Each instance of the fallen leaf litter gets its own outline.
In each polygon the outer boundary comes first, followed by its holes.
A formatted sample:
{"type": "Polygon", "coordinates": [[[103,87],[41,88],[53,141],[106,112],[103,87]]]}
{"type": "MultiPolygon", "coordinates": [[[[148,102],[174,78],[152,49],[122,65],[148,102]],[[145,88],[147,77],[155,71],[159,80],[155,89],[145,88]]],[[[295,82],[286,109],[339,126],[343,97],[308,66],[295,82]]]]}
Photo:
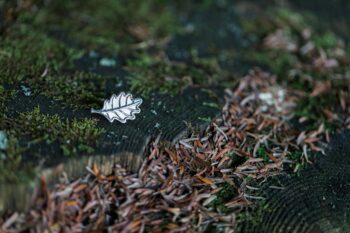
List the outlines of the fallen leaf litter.
{"type": "MultiPolygon", "coordinates": [[[[242,78],[239,84],[233,91],[226,89],[226,100],[222,112],[222,116],[214,120],[205,131],[199,134],[192,133],[189,137],[181,140],[174,147],[166,147],[157,139],[150,146],[142,166],[137,173],[130,173],[120,166],[116,164],[113,174],[101,174],[97,166],[88,167],[86,176],[72,182],[64,182],[49,190],[43,179],[30,211],[26,214],[13,213],[0,222],[5,232],[14,232],[26,230],[41,232],[99,232],[103,230],[110,232],[183,232],[204,231],[210,227],[216,227],[228,232],[236,227],[238,214],[256,200],[264,198],[252,195],[250,191],[257,189],[246,182],[248,176],[254,180],[264,181],[267,177],[279,174],[283,169],[283,164],[295,163],[286,156],[291,149],[302,151],[304,161],[308,161],[308,154],[312,151],[323,151],[322,142],[329,138],[323,124],[315,131],[298,131],[290,124],[295,104],[301,96],[292,91],[284,89],[276,83],[276,77],[258,70],[254,70],[242,78]],[[221,211],[211,204],[218,198],[225,184],[235,188],[236,194],[222,204],[228,211],[221,211]],[[266,155],[265,159],[258,155],[259,149],[263,147],[266,155]],[[235,158],[243,158],[242,162],[236,163],[235,158]]],[[[349,106],[349,101],[342,99],[342,106],[349,106]]],[[[345,120],[349,125],[349,118],[345,120]]]]}

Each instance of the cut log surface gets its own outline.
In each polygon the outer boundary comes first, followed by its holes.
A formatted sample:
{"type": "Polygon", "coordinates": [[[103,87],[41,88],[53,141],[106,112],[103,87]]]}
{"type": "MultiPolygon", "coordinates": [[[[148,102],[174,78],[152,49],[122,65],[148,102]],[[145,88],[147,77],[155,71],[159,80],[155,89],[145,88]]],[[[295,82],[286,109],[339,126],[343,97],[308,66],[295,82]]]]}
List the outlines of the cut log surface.
{"type": "Polygon", "coordinates": [[[261,217],[259,226],[246,225],[243,232],[292,232],[305,233],[350,232],[350,144],[348,143],[350,139],[350,132],[348,131],[334,137],[325,156],[308,168],[302,171],[298,176],[294,175],[290,177],[282,176],[266,184],[263,190],[263,194],[266,198],[266,209],[261,217]],[[279,189],[271,188],[271,186],[278,186],[284,189],[279,189]]]}
{"type": "MultiPolygon", "coordinates": [[[[107,172],[111,171],[113,164],[118,163],[132,171],[136,171],[141,164],[143,152],[151,139],[160,136],[161,140],[165,140],[170,142],[175,141],[188,130],[188,125],[199,126],[207,123],[201,121],[199,118],[214,117],[219,113],[219,109],[206,106],[202,103],[214,100],[202,91],[193,89],[187,91],[181,95],[176,96],[158,95],[144,99],[144,103],[141,107],[142,111],[137,116],[135,120],[122,124],[118,122],[111,123],[102,116],[96,115],[91,115],[90,110],[83,110],[76,112],[70,112],[70,110],[63,107],[57,102],[48,100],[42,96],[38,96],[31,98],[26,97],[15,103],[13,107],[18,108],[17,102],[21,104],[26,111],[40,105],[42,113],[47,114],[54,112],[64,119],[75,118],[77,119],[90,117],[98,120],[97,127],[105,129],[101,144],[97,147],[92,155],[86,155],[82,154],[71,157],[65,157],[55,143],[49,145],[40,143],[28,149],[22,157],[24,163],[29,163],[41,170],[40,174],[45,174],[49,180],[57,166],[64,165],[64,170],[70,179],[77,178],[85,172],[85,167],[94,163],[101,167],[102,171],[107,172]]],[[[23,209],[24,204],[29,200],[34,187],[33,183],[25,184],[0,184],[0,210],[13,209],[23,209]]]]}
{"type": "MultiPolygon", "coordinates": [[[[38,177],[44,176],[50,184],[54,184],[64,169],[69,179],[77,178],[86,172],[86,167],[95,163],[106,173],[111,172],[114,164],[120,164],[131,171],[136,171],[141,164],[143,154],[150,140],[159,136],[161,140],[172,143],[188,131],[189,126],[200,127],[208,123],[200,119],[212,118],[221,112],[219,108],[208,106],[202,103],[218,103],[218,100],[199,88],[188,88],[182,92],[175,95],[161,94],[154,92],[142,97],[141,113],[136,115],[136,119],[123,124],[116,121],[111,123],[101,115],[91,114],[90,109],[72,110],[62,102],[53,100],[41,95],[26,96],[19,92],[18,96],[8,103],[8,116],[15,118],[19,113],[32,111],[36,107],[40,108],[41,113],[50,116],[57,114],[63,121],[68,120],[93,119],[97,121],[96,127],[104,129],[100,144],[95,149],[93,154],[80,154],[73,156],[65,156],[57,143],[37,143],[26,150],[22,156],[22,162],[28,164],[38,171],[38,177]]],[[[37,179],[31,182],[15,184],[11,183],[0,183],[0,211],[9,210],[25,210],[30,203],[30,199],[35,188],[37,179]]],[[[122,91],[129,92],[129,87],[125,85],[116,87],[115,83],[126,83],[123,71],[120,67],[116,69],[94,69],[93,72],[106,76],[106,100],[113,94],[118,94],[122,91]]],[[[85,59],[84,67],[89,67],[85,59]]],[[[135,97],[141,97],[137,93],[133,93],[135,97]]],[[[101,100],[101,109],[104,104],[101,100]]],[[[79,60],[76,65],[79,67],[79,60]]]]}
{"type": "MultiPolygon", "coordinates": [[[[268,5],[259,1],[213,1],[216,7],[201,8],[195,5],[191,7],[184,6],[180,11],[175,12],[182,30],[170,35],[162,35],[159,42],[152,37],[139,35],[127,52],[121,53],[111,52],[106,59],[102,51],[97,52],[98,46],[91,46],[91,40],[96,28],[105,27],[108,33],[96,34],[96,41],[103,42],[105,36],[110,36],[111,26],[103,23],[114,13],[99,16],[103,21],[96,20],[85,13],[79,14],[82,9],[60,10],[63,16],[59,21],[48,21],[43,17],[45,35],[65,44],[71,49],[79,48],[85,54],[74,62],[73,68],[62,69],[59,77],[76,72],[99,75],[102,79],[91,81],[92,85],[105,82],[104,86],[96,99],[101,99],[99,108],[103,108],[103,100],[121,92],[132,93],[135,98],[142,98],[141,113],[136,115],[136,119],[123,124],[116,121],[111,123],[101,115],[91,114],[90,109],[99,106],[83,107],[70,107],[71,102],[45,95],[33,88],[31,96],[24,94],[21,88],[22,81],[26,82],[27,76],[15,85],[4,85],[4,89],[14,90],[16,94],[6,105],[6,116],[11,121],[0,124],[8,126],[1,130],[5,131],[17,126],[11,120],[16,118],[22,113],[33,111],[36,107],[40,107],[40,113],[50,116],[58,115],[62,122],[87,119],[96,121],[96,127],[104,130],[99,144],[93,148],[93,153],[78,153],[73,156],[65,156],[59,143],[41,141],[31,144],[32,137],[18,139],[26,149],[21,156],[21,163],[32,167],[36,174],[35,178],[16,183],[0,181],[0,213],[8,211],[25,211],[29,207],[40,177],[44,177],[52,188],[64,174],[70,180],[81,177],[86,171],[86,167],[97,164],[102,172],[110,174],[115,164],[119,164],[131,171],[137,171],[142,162],[144,153],[151,141],[158,137],[163,141],[170,144],[175,142],[188,132],[189,127],[203,127],[220,113],[220,100],[224,98],[224,88],[235,86],[234,77],[245,75],[253,66],[260,65],[252,62],[247,57],[254,48],[256,37],[248,38],[250,33],[244,32],[244,20],[263,10],[268,5]],[[131,77],[126,64],[135,58],[144,63],[142,53],[146,53],[146,60],[154,54],[154,50],[160,50],[154,60],[170,67],[179,64],[194,67],[202,70],[204,74],[208,71],[209,76],[221,76],[214,81],[220,84],[216,86],[204,77],[196,83],[187,73],[176,78],[174,83],[181,83],[178,93],[165,93],[160,90],[153,90],[146,94],[131,90],[131,77]],[[70,19],[78,22],[72,29],[56,28],[55,22],[60,22],[65,18],[70,19]],[[213,71],[206,66],[211,60],[215,61],[213,66],[219,66],[222,72],[213,71]],[[83,29],[91,23],[92,27],[77,33],[76,29],[83,29]],[[226,79],[222,79],[221,74],[230,73],[226,79]]],[[[346,132],[334,138],[326,155],[296,175],[282,175],[268,182],[262,189],[268,208],[262,215],[258,226],[248,223],[242,227],[243,232],[318,232],[350,232],[350,133],[346,132]],[[275,189],[270,186],[280,186],[284,189],[275,189]]],[[[348,3],[344,8],[345,0],[327,1],[300,1],[289,1],[298,9],[310,9],[316,12],[321,8],[327,13],[332,12],[341,17],[318,15],[320,26],[324,27],[331,17],[335,20],[330,25],[349,39],[348,3]],[[336,7],[339,11],[330,10],[327,4],[336,7]]],[[[13,23],[12,34],[16,34],[20,22],[15,23],[16,17],[5,11],[5,1],[0,1],[0,37],[5,30],[9,34],[13,23]]],[[[124,46],[118,42],[134,23],[128,24],[118,18],[109,24],[122,22],[123,30],[112,33],[113,45],[124,46]]],[[[28,7],[33,2],[41,2],[47,6],[56,1],[16,1],[20,3],[29,2],[27,8],[40,13],[37,7],[28,7]]],[[[101,12],[94,9],[104,4],[90,4],[93,8],[90,13],[101,12]]],[[[161,22],[163,18],[156,20],[147,17],[146,21],[161,22]]],[[[5,49],[0,56],[10,56],[5,49]]],[[[27,15],[18,18],[26,23],[27,15]]],[[[161,77],[168,82],[174,77],[161,77]]],[[[81,0],[81,8],[88,4],[81,0]]],[[[41,28],[39,24],[28,29],[41,28]]],[[[48,11],[44,16],[51,16],[52,12],[48,11]]],[[[112,30],[117,30],[118,26],[113,26],[112,30]]],[[[15,49],[15,53],[23,53],[15,49]]],[[[13,76],[12,70],[8,75],[13,76]]],[[[262,67],[265,71],[269,67],[262,67]]],[[[7,5],[12,5],[10,0],[7,5]]]]}
{"type": "MultiPolygon", "coordinates": [[[[206,89],[196,85],[191,85],[174,94],[165,93],[157,89],[146,95],[130,90],[130,80],[126,76],[130,74],[124,69],[124,65],[134,57],[114,57],[110,59],[104,59],[102,53],[91,51],[86,47],[85,54],[74,62],[74,69],[66,72],[81,72],[97,74],[105,79],[105,95],[98,95],[101,100],[100,109],[103,105],[103,100],[121,92],[132,93],[135,98],[142,98],[141,113],[136,115],[136,119],[123,124],[116,122],[111,123],[101,115],[91,114],[89,108],[70,108],[64,99],[59,101],[37,93],[35,89],[29,97],[23,94],[19,86],[8,87],[18,92],[7,105],[7,115],[9,119],[15,119],[21,113],[33,111],[39,105],[40,113],[50,116],[57,114],[62,121],[93,119],[97,121],[96,127],[104,129],[100,144],[95,148],[93,154],[78,154],[74,156],[63,156],[59,143],[51,143],[39,142],[34,145],[27,147],[22,156],[22,163],[29,165],[38,170],[37,179],[17,184],[9,183],[0,183],[0,212],[5,210],[26,210],[30,204],[30,200],[39,177],[45,176],[50,185],[56,184],[60,173],[64,170],[69,179],[79,178],[86,170],[86,166],[96,163],[102,171],[109,173],[114,163],[118,163],[132,171],[136,171],[139,167],[143,158],[143,153],[149,142],[159,136],[161,140],[173,143],[188,131],[189,127],[201,127],[207,125],[209,121],[220,113],[219,102],[218,98],[224,98],[223,88],[221,86],[218,95],[217,88],[211,88],[209,82],[205,79],[206,89]],[[113,60],[113,65],[105,64],[113,60]],[[103,59],[105,65],[100,65],[103,59]]],[[[229,48],[235,48],[244,49],[242,35],[239,29],[233,6],[228,7],[217,7],[213,9],[220,18],[213,17],[213,14],[186,12],[184,20],[181,24],[186,25],[191,23],[197,30],[179,35],[171,35],[171,41],[164,47],[164,52],[171,62],[193,65],[193,58],[218,57],[221,53],[229,48]],[[211,14],[211,28],[220,29],[222,36],[218,37],[216,33],[207,34],[207,18],[211,14]],[[199,50],[199,54],[190,54],[195,50],[199,50]]],[[[72,47],[78,47],[81,45],[73,40],[63,31],[52,30],[46,34],[72,47]]],[[[6,122],[7,128],[11,128],[13,122],[6,122]]],[[[231,64],[233,70],[238,66],[231,64]]],[[[221,63],[229,62],[224,59],[221,63]]],[[[90,106],[96,108],[99,106],[90,106]]]]}

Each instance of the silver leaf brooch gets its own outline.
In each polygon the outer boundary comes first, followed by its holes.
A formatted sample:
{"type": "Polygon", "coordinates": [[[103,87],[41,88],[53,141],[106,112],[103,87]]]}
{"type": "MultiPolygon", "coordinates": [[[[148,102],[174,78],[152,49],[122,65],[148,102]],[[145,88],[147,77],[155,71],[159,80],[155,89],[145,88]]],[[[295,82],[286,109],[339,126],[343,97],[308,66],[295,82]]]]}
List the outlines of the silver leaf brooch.
{"type": "Polygon", "coordinates": [[[102,115],[108,119],[108,121],[112,123],[115,119],[122,123],[126,123],[127,120],[133,120],[137,117],[134,115],[141,112],[141,109],[138,107],[142,104],[143,100],[140,98],[133,98],[132,94],[121,92],[118,96],[114,94],[112,95],[110,99],[105,100],[104,103],[103,108],[100,110],[91,109],[91,113],[101,114],[102,115]]]}

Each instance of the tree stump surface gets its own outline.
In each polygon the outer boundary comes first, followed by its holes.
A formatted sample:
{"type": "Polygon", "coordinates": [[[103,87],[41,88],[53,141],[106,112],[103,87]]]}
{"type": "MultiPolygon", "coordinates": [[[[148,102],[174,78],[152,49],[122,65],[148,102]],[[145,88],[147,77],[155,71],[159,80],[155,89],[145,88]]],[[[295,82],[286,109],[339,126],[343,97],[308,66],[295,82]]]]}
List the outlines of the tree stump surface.
{"type": "Polygon", "coordinates": [[[327,150],[326,155],[307,168],[303,170],[297,175],[282,175],[272,179],[264,185],[261,195],[266,198],[266,207],[259,220],[260,224],[255,226],[248,223],[243,228],[243,232],[348,232],[350,228],[350,218],[348,214],[350,210],[350,180],[349,176],[350,158],[350,146],[348,142],[350,137],[350,132],[347,131],[334,137],[327,150]]]}
{"type": "MultiPolygon", "coordinates": [[[[21,163],[20,167],[24,166],[36,175],[26,178],[24,182],[0,181],[0,210],[25,210],[30,204],[30,200],[39,177],[45,176],[51,186],[55,184],[59,176],[63,171],[60,165],[64,165],[64,171],[71,180],[77,178],[86,172],[86,167],[95,163],[105,172],[111,172],[112,166],[116,163],[126,167],[131,171],[137,171],[143,159],[143,154],[150,142],[159,136],[161,141],[174,143],[187,133],[189,128],[203,128],[214,118],[220,114],[220,104],[224,97],[224,88],[220,85],[194,85],[184,86],[175,93],[167,93],[158,89],[145,93],[130,89],[130,72],[123,67],[130,61],[136,60],[132,52],[125,51],[120,57],[89,49],[83,46],[72,38],[64,29],[52,27],[44,30],[43,34],[50,39],[69,47],[78,48],[83,51],[83,55],[73,61],[73,67],[62,71],[65,75],[75,75],[78,71],[84,74],[98,75],[98,78],[82,79],[78,81],[77,86],[82,85],[86,82],[100,92],[96,94],[99,101],[93,100],[91,106],[97,109],[103,107],[103,100],[123,91],[142,98],[141,113],[136,115],[136,119],[123,124],[116,122],[110,123],[102,116],[90,113],[90,107],[70,107],[66,98],[73,98],[62,91],[64,98],[57,100],[55,96],[48,96],[44,94],[45,86],[39,86],[39,91],[25,79],[10,84],[4,83],[5,90],[16,92],[6,103],[6,117],[0,129],[9,130],[15,127],[20,127],[23,122],[17,123],[16,119],[22,114],[32,113],[35,108],[39,108],[41,116],[58,116],[62,123],[88,119],[96,122],[96,127],[104,132],[99,137],[99,144],[93,146],[93,153],[78,152],[74,155],[64,156],[62,148],[62,142],[55,139],[48,143],[47,139],[38,139],[38,142],[31,142],[36,139],[29,135],[25,135],[19,139],[19,144],[26,148],[20,155],[21,163]]],[[[185,17],[181,25],[191,24],[197,29],[192,32],[175,34],[167,45],[163,49],[170,62],[181,63],[188,67],[193,65],[193,49],[200,51],[196,56],[200,59],[208,57],[216,57],[223,51],[227,49],[240,48],[243,42],[235,17],[233,6],[223,11],[221,6],[212,10],[214,14],[220,12],[221,18],[212,17],[211,27],[218,29],[222,32],[223,36],[218,37],[214,34],[208,34],[205,21],[211,14],[198,12],[192,15],[192,9],[184,13],[185,17]],[[235,38],[236,43],[232,43],[231,37],[235,38]]],[[[12,30],[11,25],[18,26],[16,21],[1,26],[7,30],[12,30]]],[[[35,79],[29,75],[26,79],[35,79]]],[[[157,69],[150,66],[148,70],[157,69]]],[[[16,176],[24,176],[21,172],[16,176]]],[[[45,5],[42,11],[46,11],[45,5]]]]}
{"type": "MultiPolygon", "coordinates": [[[[16,142],[13,154],[0,147],[0,160],[12,158],[14,164],[5,164],[5,169],[0,165],[0,211],[24,211],[30,206],[32,197],[40,177],[45,177],[50,186],[57,184],[64,171],[69,179],[80,178],[86,171],[86,167],[97,164],[102,172],[109,173],[117,162],[134,173],[140,167],[149,144],[158,137],[163,143],[172,145],[188,132],[189,128],[200,131],[221,113],[221,107],[225,96],[224,89],[234,87],[238,78],[257,65],[263,69],[271,68],[252,61],[249,56],[255,54],[254,42],[260,39],[245,32],[244,21],[264,11],[266,4],[259,1],[216,1],[210,7],[191,3],[180,5],[167,3],[162,9],[154,8],[153,0],[145,15],[131,4],[124,8],[108,0],[112,10],[123,8],[114,19],[114,14],[103,14],[109,9],[92,6],[80,0],[73,3],[68,0],[62,1],[63,7],[41,1],[37,4],[25,6],[18,11],[16,3],[0,1],[0,96],[0,105],[4,110],[0,112],[0,141],[8,141],[9,145],[16,142]],[[91,108],[102,108],[104,100],[123,91],[130,92],[135,97],[142,97],[141,113],[137,115],[135,120],[122,124],[118,122],[110,123],[102,116],[89,113],[91,108]],[[171,14],[176,16],[176,22],[173,26],[171,14]],[[76,3],[81,12],[73,11],[76,3]],[[57,47],[64,52],[55,55],[57,47]],[[179,25],[181,30],[168,29],[179,25]],[[131,19],[130,14],[135,12],[136,17],[131,19]],[[56,131],[64,130],[64,134],[56,131]]],[[[350,219],[348,214],[350,210],[350,147],[349,143],[350,133],[347,131],[333,139],[326,154],[297,175],[282,175],[270,180],[262,188],[262,194],[266,199],[267,206],[257,226],[248,222],[242,226],[243,232],[350,232],[350,219]]],[[[309,10],[315,15],[320,27],[335,31],[349,41],[349,3],[343,0],[331,1],[297,1],[287,2],[298,11],[309,10]]]]}

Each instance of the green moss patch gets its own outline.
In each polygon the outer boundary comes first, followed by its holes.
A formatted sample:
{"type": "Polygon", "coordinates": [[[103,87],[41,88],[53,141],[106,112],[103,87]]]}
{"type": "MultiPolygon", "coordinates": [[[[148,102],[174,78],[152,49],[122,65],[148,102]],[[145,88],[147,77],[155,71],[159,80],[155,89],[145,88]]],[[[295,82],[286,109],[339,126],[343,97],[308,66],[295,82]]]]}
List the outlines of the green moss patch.
{"type": "Polygon", "coordinates": [[[221,188],[221,189],[216,195],[216,199],[215,199],[210,203],[210,207],[220,213],[228,213],[232,211],[232,210],[225,206],[225,204],[237,196],[237,189],[230,184],[226,183],[224,183],[221,188]]]}
{"type": "Polygon", "coordinates": [[[7,105],[6,105],[9,100],[9,99],[13,97],[15,93],[15,91],[8,90],[3,87],[5,86],[0,85],[0,110],[1,108],[0,119],[6,113],[7,109],[7,105]]]}
{"type": "Polygon", "coordinates": [[[194,86],[198,85],[205,86],[218,85],[219,81],[224,79],[226,75],[220,68],[216,60],[214,59],[195,59],[192,64],[178,63],[173,63],[165,61],[161,58],[144,53],[139,55],[138,55],[136,59],[128,60],[127,67],[130,73],[128,80],[132,90],[146,95],[153,91],[157,91],[161,93],[165,93],[174,95],[182,91],[186,87],[190,85],[194,86]]]}
{"type": "Polygon", "coordinates": [[[261,147],[258,147],[256,155],[258,158],[262,158],[264,162],[268,162],[270,160],[267,153],[269,153],[265,150],[267,149],[263,146],[259,146],[261,147]]]}
{"type": "Polygon", "coordinates": [[[265,12],[250,20],[243,21],[242,26],[248,38],[252,38],[252,45],[244,56],[245,61],[265,67],[278,76],[280,82],[283,82],[296,88],[304,90],[311,85],[305,83],[311,81],[315,80],[326,79],[332,74],[343,75],[348,72],[349,59],[344,56],[345,46],[342,40],[333,33],[326,31],[318,31],[314,30],[316,22],[312,15],[298,12],[287,8],[270,8],[265,12]]]}
{"type": "Polygon", "coordinates": [[[327,32],[328,33],[321,34],[321,35],[314,38],[313,39],[314,42],[317,47],[321,49],[331,49],[336,47],[338,43],[339,39],[333,33],[327,32]]]}
{"type": "Polygon", "coordinates": [[[308,121],[308,125],[307,130],[316,130],[320,124],[324,124],[326,129],[330,132],[334,132],[336,128],[340,127],[335,123],[329,122],[326,115],[324,111],[326,110],[335,112],[339,109],[335,109],[337,105],[338,100],[336,95],[331,94],[326,96],[310,97],[304,98],[301,102],[297,107],[295,112],[296,116],[301,117],[305,117],[308,121]]]}
{"type": "Polygon", "coordinates": [[[269,50],[263,50],[259,51],[252,51],[246,54],[245,57],[249,60],[253,60],[258,64],[271,70],[271,72],[279,76],[280,77],[284,77],[288,76],[288,71],[292,69],[292,67],[293,67],[299,63],[299,61],[296,55],[292,53],[280,50],[273,51],[269,50]]]}
{"type": "Polygon", "coordinates": [[[53,115],[53,116],[42,114],[39,107],[35,107],[33,111],[29,112],[20,113],[18,117],[14,119],[16,127],[8,129],[9,133],[17,138],[30,137],[29,141],[31,144],[40,142],[44,142],[48,145],[52,143],[59,143],[63,155],[71,155],[85,153],[91,154],[94,150],[93,148],[97,145],[100,137],[104,132],[104,130],[97,127],[95,121],[88,119],[84,119],[80,120],[74,119],[71,121],[67,120],[63,120],[57,115],[53,115]]]}
{"type": "Polygon", "coordinates": [[[18,117],[9,119],[4,116],[0,125],[1,129],[6,132],[7,142],[6,148],[0,150],[0,182],[4,183],[13,182],[31,182],[38,175],[37,164],[33,166],[32,161],[24,158],[27,150],[35,148],[37,144],[45,145],[45,147],[58,146],[59,150],[56,156],[76,156],[79,154],[90,154],[94,152],[94,148],[99,144],[100,137],[104,133],[103,129],[97,127],[95,121],[88,119],[84,119],[80,120],[74,119],[70,121],[68,119],[63,120],[57,115],[52,116],[41,113],[39,107],[35,107],[32,111],[20,113],[18,117]],[[10,126],[6,122],[12,122],[10,126]]]}
{"type": "Polygon", "coordinates": [[[259,12],[258,16],[253,18],[249,19],[244,18],[241,23],[243,29],[246,33],[250,34],[254,34],[254,38],[261,39],[277,29],[281,28],[287,30],[290,36],[296,37],[298,32],[303,29],[308,25],[308,21],[312,20],[312,16],[308,14],[302,14],[291,9],[287,8],[272,7],[263,12],[259,12]]]}
{"type": "Polygon", "coordinates": [[[72,68],[72,64],[73,60],[81,56],[81,52],[77,50],[68,47],[62,43],[56,40],[51,38],[30,26],[20,24],[12,27],[5,37],[0,37],[0,71],[1,75],[0,84],[16,84],[19,82],[25,82],[28,80],[36,80],[46,73],[53,74],[57,73],[59,70],[72,68]]]}
{"type": "Polygon", "coordinates": [[[60,30],[65,32],[74,40],[82,44],[86,47],[97,49],[102,49],[106,52],[114,52],[126,49],[130,45],[143,41],[165,37],[177,29],[177,23],[171,9],[162,1],[152,0],[146,1],[109,0],[101,2],[97,0],[87,1],[79,0],[75,1],[65,0],[57,2],[53,1],[46,4],[36,4],[39,9],[31,18],[34,24],[47,30],[60,30]]]}
{"type": "Polygon", "coordinates": [[[105,98],[105,92],[106,78],[103,77],[97,74],[78,71],[71,74],[53,75],[49,75],[45,77],[40,77],[34,80],[28,80],[29,86],[33,88],[36,92],[49,97],[55,100],[62,101],[75,109],[80,108],[88,108],[95,107],[99,106],[103,98],[105,98]]]}
{"type": "MultiPolygon", "coordinates": [[[[50,37],[30,26],[23,24],[12,27],[6,37],[0,38],[0,72],[2,77],[0,80],[0,85],[10,85],[17,88],[23,84],[27,85],[32,90],[33,94],[41,94],[56,100],[62,100],[75,108],[92,107],[104,97],[102,92],[105,90],[105,79],[98,75],[85,72],[72,72],[74,60],[82,56],[81,50],[74,49],[57,40],[50,37]]],[[[2,87],[1,92],[8,92],[2,87]]],[[[2,96],[0,102],[3,103],[2,96]]]]}

